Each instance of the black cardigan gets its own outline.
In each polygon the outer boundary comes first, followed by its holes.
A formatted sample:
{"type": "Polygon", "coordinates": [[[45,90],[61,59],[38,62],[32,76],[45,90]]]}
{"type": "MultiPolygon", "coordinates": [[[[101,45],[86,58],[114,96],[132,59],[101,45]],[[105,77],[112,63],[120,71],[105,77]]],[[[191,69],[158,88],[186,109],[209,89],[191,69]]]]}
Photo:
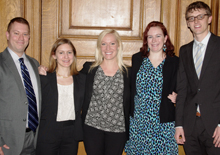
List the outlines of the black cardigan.
{"type": "MultiPolygon", "coordinates": [[[[85,122],[85,118],[87,114],[88,109],[90,104],[91,99],[93,90],[93,86],[94,78],[96,72],[98,68],[99,67],[92,68],[94,69],[89,72],[90,67],[92,64],[92,62],[87,62],[83,65],[83,69],[80,72],[87,74],[86,77],[86,84],[85,97],[83,105],[82,113],[82,117],[83,123],[85,122]]],[[[125,70],[125,72],[123,72],[124,85],[123,100],[124,115],[125,119],[125,128],[127,136],[127,140],[129,137],[129,125],[130,107],[130,77],[129,72],[130,74],[130,68],[128,68],[128,74],[125,70]]]]}
{"type": "MultiPolygon", "coordinates": [[[[165,57],[165,62],[164,64],[162,74],[163,72],[163,80],[162,97],[159,114],[160,116],[160,122],[162,123],[175,121],[175,107],[171,100],[166,97],[170,94],[172,94],[173,90],[175,93],[176,91],[177,73],[179,61],[179,58],[175,56],[173,57],[171,57],[167,55],[166,59],[165,57]]],[[[143,59],[142,54],[140,51],[132,56],[132,62],[131,81],[131,114],[133,117],[134,107],[134,97],[136,94],[136,76],[139,69],[142,64],[143,59]]]]}

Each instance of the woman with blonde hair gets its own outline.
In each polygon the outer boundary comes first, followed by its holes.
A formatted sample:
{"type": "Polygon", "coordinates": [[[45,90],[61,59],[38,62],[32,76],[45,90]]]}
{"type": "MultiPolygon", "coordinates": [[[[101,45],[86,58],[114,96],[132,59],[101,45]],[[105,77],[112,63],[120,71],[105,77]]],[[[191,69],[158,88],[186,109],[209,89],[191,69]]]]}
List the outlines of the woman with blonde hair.
{"type": "Polygon", "coordinates": [[[123,62],[122,52],[123,52],[122,42],[119,35],[115,30],[109,29],[102,31],[98,37],[96,50],[95,55],[95,62],[87,62],[85,63],[81,72],[87,74],[86,81],[86,89],[85,96],[82,113],[82,117],[84,125],[84,141],[85,149],[88,155],[121,155],[123,151],[126,140],[128,139],[130,102],[130,89],[129,70],[123,62]]]}
{"type": "Polygon", "coordinates": [[[81,114],[81,108],[83,103],[85,86],[85,77],[82,73],[78,73],[76,66],[76,51],[73,45],[70,40],[66,39],[58,39],[54,44],[52,48],[49,61],[49,65],[48,72],[46,76],[41,75],[42,102],[42,106],[40,123],[38,135],[37,146],[36,151],[38,155],[77,155],[78,145],[78,141],[83,139],[82,127],[81,114]]]}

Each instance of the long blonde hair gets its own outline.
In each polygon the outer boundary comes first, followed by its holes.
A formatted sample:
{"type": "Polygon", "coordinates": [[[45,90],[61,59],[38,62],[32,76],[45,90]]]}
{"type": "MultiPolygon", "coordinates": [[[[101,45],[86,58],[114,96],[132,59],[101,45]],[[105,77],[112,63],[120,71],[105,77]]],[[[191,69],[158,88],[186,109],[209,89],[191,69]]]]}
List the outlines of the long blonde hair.
{"type": "Polygon", "coordinates": [[[53,57],[54,54],[55,56],[57,48],[61,45],[66,44],[70,45],[73,51],[74,55],[74,57],[72,58],[74,58],[73,62],[70,67],[70,73],[71,75],[75,75],[79,73],[78,72],[76,66],[77,66],[76,61],[77,61],[76,56],[76,50],[74,46],[70,40],[69,39],[61,38],[63,39],[58,39],[53,45],[51,51],[49,61],[49,65],[48,72],[52,73],[53,72],[57,69],[57,62],[53,57]]]}
{"type": "Polygon", "coordinates": [[[123,47],[121,39],[117,31],[113,29],[107,29],[103,31],[99,34],[99,36],[98,37],[96,49],[95,54],[95,61],[91,66],[89,71],[90,71],[94,68],[98,66],[102,63],[104,58],[103,57],[101,49],[101,43],[104,37],[108,34],[112,34],[114,35],[119,46],[118,52],[117,55],[117,60],[118,66],[120,71],[123,72],[125,69],[127,72],[127,68],[126,66],[123,62],[123,47]]]}

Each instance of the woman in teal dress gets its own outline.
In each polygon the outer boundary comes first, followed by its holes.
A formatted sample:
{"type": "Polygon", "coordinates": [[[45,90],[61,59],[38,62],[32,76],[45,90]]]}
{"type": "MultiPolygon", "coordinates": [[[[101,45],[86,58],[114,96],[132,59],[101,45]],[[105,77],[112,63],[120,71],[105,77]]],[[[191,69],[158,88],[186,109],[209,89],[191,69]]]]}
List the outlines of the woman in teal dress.
{"type": "Polygon", "coordinates": [[[132,57],[131,88],[132,106],[131,110],[133,113],[130,119],[129,139],[126,144],[125,149],[127,155],[150,154],[174,155],[178,154],[178,146],[174,138],[175,130],[175,106],[174,106],[176,95],[175,91],[176,85],[176,80],[178,65],[178,59],[174,53],[174,47],[170,40],[169,36],[166,29],[162,23],[153,21],[154,22],[149,23],[144,33],[143,47],[142,47],[140,52],[133,55],[132,57]]]}

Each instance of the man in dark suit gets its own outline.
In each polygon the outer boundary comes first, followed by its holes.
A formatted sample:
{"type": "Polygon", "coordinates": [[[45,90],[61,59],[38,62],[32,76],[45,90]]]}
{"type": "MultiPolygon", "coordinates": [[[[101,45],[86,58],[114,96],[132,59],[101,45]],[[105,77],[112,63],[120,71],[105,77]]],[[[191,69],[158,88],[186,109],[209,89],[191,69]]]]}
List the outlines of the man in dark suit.
{"type": "Polygon", "coordinates": [[[176,129],[175,138],[178,144],[184,144],[184,148],[187,155],[220,154],[220,104],[220,38],[211,33],[208,28],[212,20],[211,10],[208,5],[201,1],[197,1],[189,5],[186,9],[186,19],[187,25],[193,34],[194,40],[187,44],[182,46],[179,53],[180,61],[177,82],[177,91],[178,93],[176,107],[176,129]]]}
{"type": "Polygon", "coordinates": [[[30,29],[28,21],[21,17],[17,17],[12,19],[8,25],[8,28],[6,34],[8,46],[0,55],[0,155],[30,155],[35,154],[34,144],[35,136],[36,131],[39,123],[41,98],[40,81],[39,77],[38,70],[39,63],[35,59],[30,57],[25,54],[25,50],[29,44],[30,34],[30,29]]]}

